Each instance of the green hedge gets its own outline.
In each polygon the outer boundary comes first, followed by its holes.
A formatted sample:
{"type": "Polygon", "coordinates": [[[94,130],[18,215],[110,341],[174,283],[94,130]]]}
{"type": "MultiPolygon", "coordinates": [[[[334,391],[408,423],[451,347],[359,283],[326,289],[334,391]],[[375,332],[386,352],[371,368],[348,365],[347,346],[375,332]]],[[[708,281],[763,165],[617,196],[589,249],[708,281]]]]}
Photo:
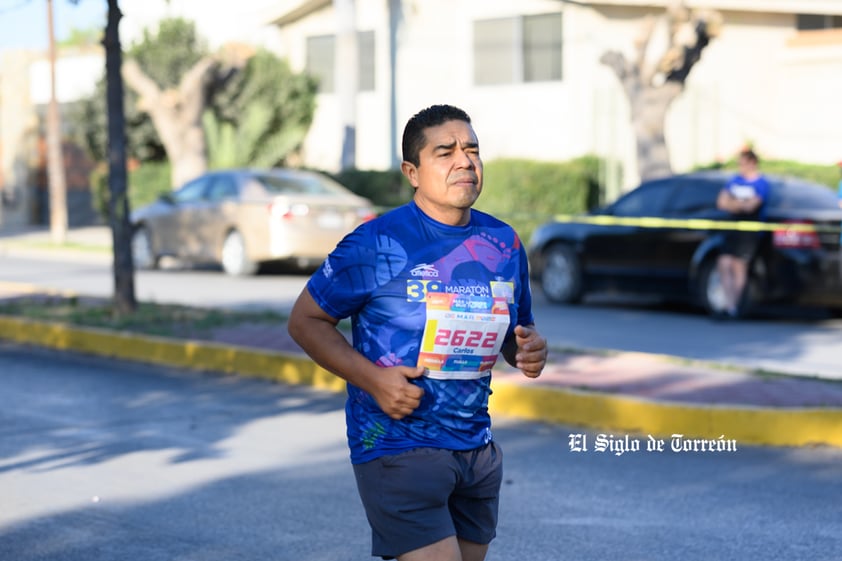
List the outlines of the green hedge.
{"type": "Polygon", "coordinates": [[[776,160],[760,161],[760,169],[764,172],[778,175],[798,177],[807,180],[826,185],[834,190],[837,186],[840,178],[839,168],[835,165],[829,166],[820,166],[782,160],[776,160]]]}
{"type": "MultiPolygon", "coordinates": [[[[808,164],[786,160],[765,160],[761,158],[759,165],[761,172],[783,176],[790,176],[825,185],[832,189],[836,189],[840,180],[840,168],[836,165],[822,165],[808,164]]],[[[737,161],[733,159],[729,161],[703,166],[698,169],[720,169],[737,172],[737,161]]]]}
{"type": "MultiPolygon", "coordinates": [[[[599,159],[589,156],[559,163],[514,159],[503,159],[486,162],[484,170],[484,188],[476,207],[510,223],[518,232],[523,240],[527,241],[534,228],[557,214],[570,214],[583,212],[599,204],[602,188],[598,181],[599,159]]],[[[384,210],[398,206],[411,200],[413,192],[408,182],[399,170],[376,171],[372,170],[348,170],[329,175],[358,195],[368,198],[377,206],[384,210]]],[[[131,208],[136,209],[153,201],[162,193],[170,190],[170,167],[168,163],[147,162],[129,173],[129,196],[131,208]]],[[[90,177],[97,208],[107,222],[108,197],[107,173],[99,169],[90,177]]]]}
{"type": "Polygon", "coordinates": [[[558,214],[573,214],[583,212],[598,205],[601,197],[602,187],[599,182],[599,161],[597,157],[587,156],[568,161],[557,163],[515,159],[501,159],[488,162],[484,167],[484,188],[475,208],[489,213],[511,224],[518,232],[523,241],[527,242],[535,228],[558,214]]]}
{"type": "MultiPolygon", "coordinates": [[[[155,201],[160,194],[171,191],[171,167],[169,162],[147,162],[128,173],[128,191],[130,210],[136,209],[155,201]]],[[[109,206],[110,194],[108,182],[108,172],[106,164],[100,164],[91,172],[90,181],[94,207],[105,223],[109,223],[109,206]]]]}
{"type": "MultiPolygon", "coordinates": [[[[528,240],[534,228],[557,214],[580,213],[598,205],[603,190],[598,180],[599,158],[588,156],[566,162],[558,163],[516,159],[503,159],[486,162],[484,168],[484,187],[476,208],[494,215],[512,224],[524,241],[528,240]]],[[[412,188],[399,170],[378,171],[364,170],[347,170],[331,176],[354,192],[369,199],[384,210],[406,203],[412,198],[412,188]]]]}
{"type": "MultiPolygon", "coordinates": [[[[534,228],[557,214],[580,213],[599,205],[602,190],[598,180],[599,158],[587,156],[566,162],[558,163],[516,159],[503,159],[487,162],[484,167],[484,187],[476,208],[494,215],[513,225],[524,241],[528,240],[534,228]]],[[[399,170],[378,171],[364,170],[347,170],[339,173],[329,175],[357,194],[366,197],[383,210],[404,204],[412,198],[412,188],[399,170]]]]}
{"type": "MultiPolygon", "coordinates": [[[[545,162],[520,159],[499,159],[485,163],[483,192],[475,207],[508,222],[517,230],[523,240],[527,242],[535,228],[555,215],[580,213],[599,205],[604,195],[604,187],[599,180],[600,160],[594,156],[587,156],[564,162],[545,162]]],[[[336,174],[326,173],[356,193],[367,198],[383,210],[404,204],[412,198],[412,188],[399,170],[347,170],[336,174]]],[[[129,173],[129,197],[131,208],[136,209],[153,201],[162,193],[170,190],[170,166],[168,162],[147,162],[129,173]]],[[[787,175],[803,178],[836,189],[840,178],[840,171],[837,165],[814,165],[782,160],[761,160],[761,170],[770,174],[787,175]]],[[[106,222],[108,199],[107,168],[100,166],[90,175],[95,207],[106,222]]],[[[719,168],[736,171],[736,162],[732,161],[702,166],[698,169],[719,168]]]]}
{"type": "Polygon", "coordinates": [[[381,171],[352,169],[333,174],[326,173],[356,194],[369,199],[377,206],[386,209],[399,206],[411,200],[413,193],[413,189],[400,170],[391,170],[381,171]]]}

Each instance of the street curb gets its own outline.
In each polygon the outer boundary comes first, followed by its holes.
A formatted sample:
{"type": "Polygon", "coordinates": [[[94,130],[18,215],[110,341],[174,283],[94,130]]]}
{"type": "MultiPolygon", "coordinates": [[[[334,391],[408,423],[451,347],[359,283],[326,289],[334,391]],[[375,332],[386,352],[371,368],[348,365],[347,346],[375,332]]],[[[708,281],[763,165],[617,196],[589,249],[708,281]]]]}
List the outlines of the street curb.
{"type": "Polygon", "coordinates": [[[585,426],[602,431],[626,432],[665,438],[679,435],[686,439],[702,439],[714,442],[724,438],[742,444],[774,446],[801,446],[824,445],[842,447],[842,408],[768,408],[748,406],[688,405],[672,402],[657,402],[643,399],[563,388],[531,387],[502,382],[493,385],[492,411],[533,421],[585,426]]]}
{"type": "MultiPolygon", "coordinates": [[[[513,383],[495,379],[489,408],[493,413],[533,421],[581,426],[602,431],[625,432],[664,438],[680,435],[685,439],[704,440],[715,449],[716,443],[725,440],[747,445],[796,446],[825,445],[842,447],[842,408],[768,408],[747,406],[693,405],[648,400],[572,389],[513,383]]],[[[179,340],[92,328],[85,328],[0,315],[0,338],[43,347],[195,370],[221,372],[291,384],[306,385],[334,392],[345,392],[345,382],[318,366],[304,355],[257,350],[209,342],[179,340]]]]}

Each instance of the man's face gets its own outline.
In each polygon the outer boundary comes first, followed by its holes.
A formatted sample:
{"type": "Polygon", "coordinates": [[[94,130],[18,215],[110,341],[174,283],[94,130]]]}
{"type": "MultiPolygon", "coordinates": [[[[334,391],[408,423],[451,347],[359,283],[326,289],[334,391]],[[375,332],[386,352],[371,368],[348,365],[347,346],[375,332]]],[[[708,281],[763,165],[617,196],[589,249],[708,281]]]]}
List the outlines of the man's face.
{"type": "Polygon", "coordinates": [[[738,159],[738,167],[739,171],[743,174],[752,173],[757,169],[756,162],[750,158],[746,156],[741,155],[738,159]]]}
{"type": "Polygon", "coordinates": [[[403,162],[402,169],[412,186],[416,189],[415,200],[419,207],[433,218],[445,223],[464,224],[469,216],[468,211],[477,199],[482,189],[482,168],[477,137],[470,124],[459,120],[452,120],[435,127],[425,129],[426,144],[419,154],[419,165],[415,166],[408,162],[403,162]]]}

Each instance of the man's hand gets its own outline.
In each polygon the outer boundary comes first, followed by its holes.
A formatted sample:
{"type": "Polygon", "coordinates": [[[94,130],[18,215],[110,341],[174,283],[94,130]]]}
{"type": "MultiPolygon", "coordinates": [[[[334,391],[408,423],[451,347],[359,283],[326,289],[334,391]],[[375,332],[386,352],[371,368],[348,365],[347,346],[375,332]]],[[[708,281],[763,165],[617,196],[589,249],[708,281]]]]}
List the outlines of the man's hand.
{"type": "Polygon", "coordinates": [[[425,368],[421,366],[414,367],[396,366],[381,369],[378,373],[374,387],[369,390],[369,392],[381,408],[390,418],[398,420],[412,413],[419,405],[424,393],[423,389],[409,381],[424,375],[425,368]]]}
{"type": "Polygon", "coordinates": [[[741,202],[741,212],[746,213],[754,213],[759,209],[762,204],[762,200],[759,196],[754,196],[741,202]]]}
{"type": "Polygon", "coordinates": [[[541,336],[533,326],[528,326],[517,325],[514,330],[516,347],[515,366],[520,369],[525,376],[532,378],[537,378],[541,373],[545,366],[548,353],[547,342],[545,338],[541,336]]]}

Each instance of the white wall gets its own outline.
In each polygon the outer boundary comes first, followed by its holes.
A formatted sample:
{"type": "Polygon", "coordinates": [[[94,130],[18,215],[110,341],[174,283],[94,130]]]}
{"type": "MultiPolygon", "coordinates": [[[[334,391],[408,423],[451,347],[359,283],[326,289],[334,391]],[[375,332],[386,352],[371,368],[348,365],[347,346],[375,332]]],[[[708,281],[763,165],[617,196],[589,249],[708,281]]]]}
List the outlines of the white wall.
{"type": "Polygon", "coordinates": [[[181,17],[194,21],[199,34],[207,40],[210,48],[215,49],[227,42],[236,41],[262,45],[276,50],[279,46],[279,33],[277,27],[270,24],[271,20],[285,4],[292,5],[299,3],[291,0],[120,0],[120,9],[123,14],[120,25],[121,42],[127,47],[141,40],[144,29],[156,29],[159,21],[166,18],[181,17]]]}
{"type": "MultiPolygon", "coordinates": [[[[56,97],[59,103],[73,102],[94,94],[96,84],[104,74],[104,60],[102,52],[97,49],[93,52],[68,55],[64,55],[57,59],[55,66],[56,88],[56,97]]],[[[33,62],[29,68],[29,89],[34,105],[49,103],[51,86],[50,65],[48,58],[40,58],[33,62]]]]}
{"type": "MultiPolygon", "coordinates": [[[[402,17],[397,37],[396,90],[396,121],[393,126],[390,119],[389,79],[390,74],[388,42],[389,24],[384,0],[357,0],[357,27],[361,30],[374,30],[376,37],[376,91],[361,93],[358,100],[357,165],[361,168],[390,168],[393,152],[400,153],[400,136],[405,122],[417,111],[432,104],[447,103],[462,107],[472,116],[486,160],[506,156],[557,159],[564,157],[571,149],[586,152],[572,136],[560,135],[557,131],[571,128],[571,121],[580,114],[572,114],[564,99],[572,95],[564,82],[510,86],[474,87],[473,82],[473,20],[532,13],[559,12],[561,3],[550,0],[526,0],[516,3],[506,0],[486,0],[478,12],[479,0],[403,0],[402,17]],[[524,138],[520,131],[532,131],[531,138],[524,138]],[[395,146],[390,145],[391,137],[396,137],[395,146]]],[[[304,158],[308,165],[334,170],[339,165],[340,141],[335,94],[319,95],[316,119],[305,142],[304,158]]],[[[295,70],[304,70],[306,62],[305,42],[308,36],[334,33],[336,23],[331,9],[325,9],[283,28],[280,54],[288,56],[295,70]]]]}

